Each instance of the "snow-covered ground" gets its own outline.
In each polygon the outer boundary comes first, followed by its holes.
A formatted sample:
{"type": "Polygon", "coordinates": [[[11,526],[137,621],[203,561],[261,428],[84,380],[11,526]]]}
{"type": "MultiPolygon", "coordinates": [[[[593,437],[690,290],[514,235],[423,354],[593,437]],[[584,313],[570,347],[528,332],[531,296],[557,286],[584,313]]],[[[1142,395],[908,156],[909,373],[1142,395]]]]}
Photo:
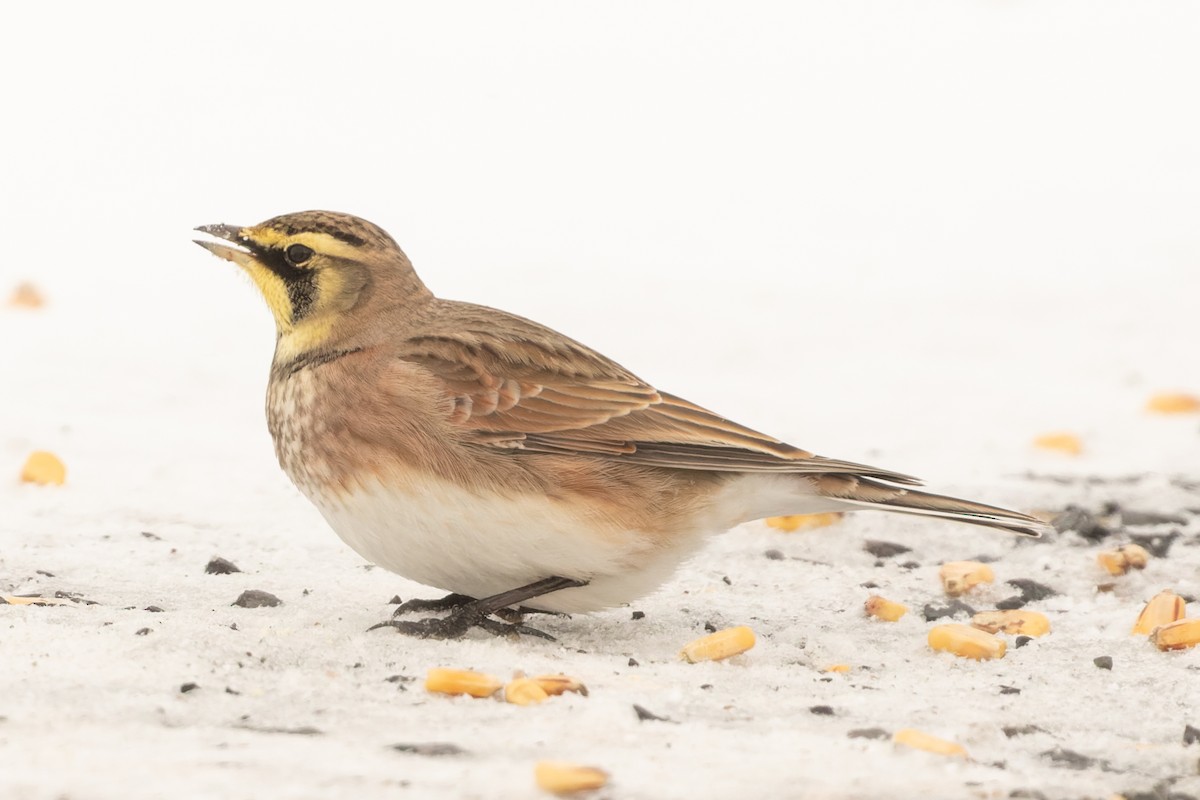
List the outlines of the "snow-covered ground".
{"type": "Polygon", "coordinates": [[[1184,725],[1200,726],[1200,650],[1163,654],[1127,632],[1145,599],[1164,587],[1200,598],[1200,416],[1152,416],[1143,405],[1156,391],[1200,392],[1200,128],[1194,96],[1200,9],[1171,3],[968,3],[480,5],[392,9],[358,6],[208,4],[202,15],[155,7],[19,8],[3,27],[0,303],[18,282],[31,279],[49,299],[42,310],[0,309],[0,594],[75,592],[96,605],[0,607],[0,798],[246,797],[538,797],[531,768],[541,758],[596,764],[613,775],[601,797],[1017,797],[1200,796],[1200,746],[1183,744],[1184,725]],[[249,222],[313,206],[359,213],[391,230],[437,293],[502,307],[545,322],[607,353],[659,386],[814,451],[922,475],[934,488],[1028,509],[1121,507],[1178,516],[1183,522],[1120,530],[1098,544],[1070,534],[1024,543],[987,530],[868,513],[794,535],[751,524],[717,539],[657,594],[610,613],[538,621],[559,640],[424,642],[366,628],[390,615],[389,598],[438,594],[366,565],[337,539],[276,468],[261,412],[272,334],[268,312],[237,272],[189,243],[192,225],[249,222]],[[1060,593],[1030,605],[1051,617],[1053,633],[982,664],[928,651],[922,606],[940,603],[940,562],[992,557],[998,583],[968,598],[980,610],[1015,593],[1004,581],[1033,578],[1060,593]],[[573,674],[592,691],[531,707],[427,695],[420,682],[432,666],[573,674]],[[685,665],[676,653],[706,625],[751,625],[759,645],[729,663],[685,665]],[[1131,534],[1181,533],[1144,571],[1113,579],[1098,570],[1094,555],[1131,534]],[[964,744],[971,760],[934,756],[849,732],[911,726],[964,744]],[[32,449],[56,451],[70,470],[63,488],[21,486],[14,478],[32,449]],[[860,605],[873,590],[914,609],[896,625],[865,620],[860,605]],[[1085,448],[1077,458],[1031,447],[1036,434],[1075,431],[1085,448]],[[245,588],[274,592],[284,605],[251,610],[230,606],[245,588]],[[393,744],[452,742],[468,752],[438,757],[395,751],[393,744]],[[901,543],[912,552],[879,560],[862,550],[866,538],[901,543]],[[218,554],[244,572],[204,574],[218,554]],[[638,722],[634,703],[672,720],[638,722]]]}

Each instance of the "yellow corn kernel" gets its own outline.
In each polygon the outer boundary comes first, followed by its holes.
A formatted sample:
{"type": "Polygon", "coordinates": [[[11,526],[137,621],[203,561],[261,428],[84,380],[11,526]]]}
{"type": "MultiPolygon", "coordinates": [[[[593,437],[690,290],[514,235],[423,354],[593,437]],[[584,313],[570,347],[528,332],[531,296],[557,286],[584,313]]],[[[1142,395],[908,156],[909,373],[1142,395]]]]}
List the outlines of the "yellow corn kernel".
{"type": "Polygon", "coordinates": [[[867,615],[889,622],[896,622],[907,613],[908,609],[905,605],[888,600],[878,595],[871,595],[865,602],[864,608],[867,615]]]}
{"type": "Polygon", "coordinates": [[[915,729],[902,729],[895,732],[893,736],[893,741],[898,744],[942,755],[969,758],[968,753],[962,745],[936,737],[915,729]]]}
{"type": "Polygon", "coordinates": [[[38,289],[32,283],[26,282],[22,282],[16,286],[7,304],[13,307],[34,308],[38,308],[44,305],[44,299],[38,289]]]}
{"type": "Polygon", "coordinates": [[[1097,557],[1097,562],[1112,575],[1117,576],[1126,574],[1132,569],[1145,569],[1151,554],[1138,544],[1127,544],[1116,549],[1100,552],[1097,557]]]}
{"type": "Polygon", "coordinates": [[[792,515],[771,517],[764,520],[768,526],[788,532],[793,532],[797,530],[829,526],[839,521],[844,515],[840,512],[792,515]]]}
{"type": "Polygon", "coordinates": [[[755,635],[749,627],[740,626],[721,630],[698,639],[686,645],[681,652],[682,658],[690,663],[722,660],[747,651],[755,645],[755,635]]]}
{"type": "Polygon", "coordinates": [[[1189,648],[1200,644],[1200,618],[1192,618],[1190,619],[1181,619],[1161,626],[1154,630],[1150,637],[1150,641],[1161,650],[1175,650],[1189,648]]]}
{"type": "Polygon", "coordinates": [[[4,595],[0,597],[0,606],[5,604],[12,605],[49,606],[69,606],[74,605],[70,600],[61,598],[33,597],[28,597],[4,595]]]}
{"type": "Polygon", "coordinates": [[[598,768],[565,762],[543,761],[535,764],[535,779],[538,787],[545,791],[557,794],[567,794],[581,791],[597,789],[605,786],[608,780],[608,773],[598,768]]]}
{"type": "Polygon", "coordinates": [[[992,634],[1002,631],[1007,634],[1022,635],[1040,637],[1049,632],[1051,627],[1048,618],[1039,612],[1024,610],[998,610],[979,612],[972,617],[971,626],[992,634]]]}
{"type": "Polygon", "coordinates": [[[20,477],[22,482],[44,485],[61,485],[65,483],[66,468],[62,461],[55,455],[45,451],[35,451],[29,455],[22,469],[20,477]]]}
{"type": "Polygon", "coordinates": [[[1153,632],[1158,627],[1183,619],[1186,614],[1186,604],[1183,598],[1165,589],[1150,599],[1139,615],[1131,631],[1132,635],[1147,635],[1153,632]]]}
{"type": "Polygon", "coordinates": [[[1057,451],[1074,456],[1081,455],[1083,448],[1082,443],[1079,437],[1071,433],[1059,432],[1037,436],[1033,441],[1034,446],[1040,449],[1057,451]]]}
{"type": "Polygon", "coordinates": [[[1152,412],[1166,414],[1195,413],[1200,412],[1200,397],[1183,393],[1161,393],[1152,396],[1147,403],[1146,409],[1152,412]]]}
{"type": "Polygon", "coordinates": [[[952,623],[935,626],[928,632],[928,644],[933,650],[949,652],[961,657],[979,660],[1002,658],[1006,651],[1006,645],[1004,641],[986,632],[963,624],[952,623]]]}
{"type": "Polygon", "coordinates": [[[561,674],[547,675],[535,676],[531,679],[535,682],[549,695],[555,696],[570,692],[574,692],[584,696],[588,695],[588,688],[577,679],[561,674]]]}
{"type": "Polygon", "coordinates": [[[994,583],[994,573],[988,565],[973,561],[945,562],[940,569],[939,574],[945,593],[951,596],[958,596],[963,594],[980,583],[994,583]]]}
{"type": "Polygon", "coordinates": [[[847,673],[852,670],[852,666],[848,664],[833,664],[821,670],[822,672],[833,673],[847,673]]]}
{"type": "Polygon", "coordinates": [[[505,702],[523,706],[539,704],[547,700],[549,695],[536,681],[528,678],[516,678],[505,685],[503,696],[505,702]]]}
{"type": "Polygon", "coordinates": [[[427,691],[454,695],[465,694],[475,697],[489,697],[497,692],[503,685],[498,678],[483,673],[445,668],[432,668],[428,671],[425,686],[427,691]]]}

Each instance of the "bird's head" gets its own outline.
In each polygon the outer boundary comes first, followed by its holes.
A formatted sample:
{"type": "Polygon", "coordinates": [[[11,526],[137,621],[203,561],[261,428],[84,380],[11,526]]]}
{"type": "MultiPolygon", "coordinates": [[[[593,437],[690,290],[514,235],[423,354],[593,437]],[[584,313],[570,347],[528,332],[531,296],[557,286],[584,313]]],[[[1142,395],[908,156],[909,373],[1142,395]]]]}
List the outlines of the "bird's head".
{"type": "Polygon", "coordinates": [[[306,211],[279,216],[249,227],[221,224],[201,226],[195,229],[222,241],[195,240],[197,244],[244,269],[260,290],[275,319],[278,333],[277,357],[299,355],[328,346],[337,335],[345,335],[353,319],[363,319],[367,306],[391,307],[431,296],[396,242],[378,226],[352,215],[323,211],[306,211]]]}

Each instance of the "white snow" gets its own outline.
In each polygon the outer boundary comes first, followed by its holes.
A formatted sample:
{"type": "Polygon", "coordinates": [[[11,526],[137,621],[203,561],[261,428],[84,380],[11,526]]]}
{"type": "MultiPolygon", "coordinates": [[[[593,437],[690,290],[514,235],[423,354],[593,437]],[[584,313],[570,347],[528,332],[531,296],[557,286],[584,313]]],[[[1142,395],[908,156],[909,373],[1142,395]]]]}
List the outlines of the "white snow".
{"type": "Polygon", "coordinates": [[[1144,402],[1157,391],[1200,392],[1200,127],[1194,99],[1200,8],[1172,3],[848,2],[799,4],[448,4],[409,6],[208,3],[198,15],[179,8],[14,7],[4,22],[0,298],[29,279],[49,298],[42,310],[0,309],[0,594],[77,592],[96,606],[0,606],[0,798],[539,797],[531,772],[538,759],[571,759],[610,770],[609,798],[808,797],[1097,797],[1153,790],[1200,797],[1199,747],[1182,744],[1185,723],[1200,727],[1200,649],[1164,655],[1128,632],[1144,600],[1162,588],[1200,598],[1200,417],[1148,415],[1144,402]],[[881,514],[852,515],[835,527],[789,535],[751,524],[717,539],[655,595],[628,609],[536,622],[559,640],[424,642],[366,628],[390,615],[389,598],[439,594],[368,566],[338,539],[276,468],[261,409],[273,331],[268,312],[236,270],[189,243],[191,227],[317,207],[360,213],[390,230],[436,293],[504,308],[549,324],[605,352],[660,387],[813,451],[923,476],[934,489],[1034,510],[1117,502],[1132,509],[1185,515],[1181,539],[1143,572],[1108,579],[1094,563],[1100,547],[1072,534],[1028,544],[997,532],[881,514]],[[1062,593],[1031,605],[1051,617],[1054,632],[991,663],[929,653],[921,605],[940,601],[940,562],[990,556],[999,582],[968,599],[979,609],[1013,594],[1004,580],[1030,577],[1062,593]],[[431,666],[572,674],[592,690],[532,707],[426,695],[420,681],[431,666]],[[676,655],[705,625],[751,625],[759,645],[729,663],[686,665],[676,655]],[[846,736],[853,729],[914,727],[964,744],[969,762],[846,736]],[[32,449],[56,451],[70,470],[63,488],[21,486],[14,478],[32,449]],[[865,620],[860,605],[872,590],[915,609],[896,625],[865,620]],[[1036,434],[1076,431],[1086,450],[1077,458],[1032,449],[1036,434]],[[454,758],[401,754],[390,744],[452,741],[471,752],[454,758]],[[913,551],[875,566],[865,538],[902,542],[913,551]],[[249,588],[278,594],[278,608],[230,607],[249,588]],[[1060,747],[1098,760],[1072,771],[1041,755],[1060,747]],[[236,562],[242,574],[204,575],[215,554],[236,562]],[[638,722],[635,702],[675,722],[638,722]],[[1038,726],[1010,739],[1004,726],[1038,726]]]}

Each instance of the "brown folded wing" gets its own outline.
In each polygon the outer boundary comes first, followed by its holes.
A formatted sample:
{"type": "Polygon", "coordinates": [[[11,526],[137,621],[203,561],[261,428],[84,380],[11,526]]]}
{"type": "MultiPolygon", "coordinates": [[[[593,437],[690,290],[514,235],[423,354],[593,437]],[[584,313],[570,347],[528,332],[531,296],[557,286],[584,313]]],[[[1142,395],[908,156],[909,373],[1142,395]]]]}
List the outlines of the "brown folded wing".
{"type": "Polygon", "coordinates": [[[610,360],[580,344],[527,320],[487,310],[486,325],[481,314],[472,314],[476,307],[458,305],[459,324],[408,339],[398,354],[405,361],[419,365],[440,379],[453,403],[450,420],[476,444],[515,451],[587,455],[667,468],[740,472],[851,473],[909,485],[920,484],[910,476],[855,463],[825,459],[738,424],[680,398],[659,391],[610,360]]]}

